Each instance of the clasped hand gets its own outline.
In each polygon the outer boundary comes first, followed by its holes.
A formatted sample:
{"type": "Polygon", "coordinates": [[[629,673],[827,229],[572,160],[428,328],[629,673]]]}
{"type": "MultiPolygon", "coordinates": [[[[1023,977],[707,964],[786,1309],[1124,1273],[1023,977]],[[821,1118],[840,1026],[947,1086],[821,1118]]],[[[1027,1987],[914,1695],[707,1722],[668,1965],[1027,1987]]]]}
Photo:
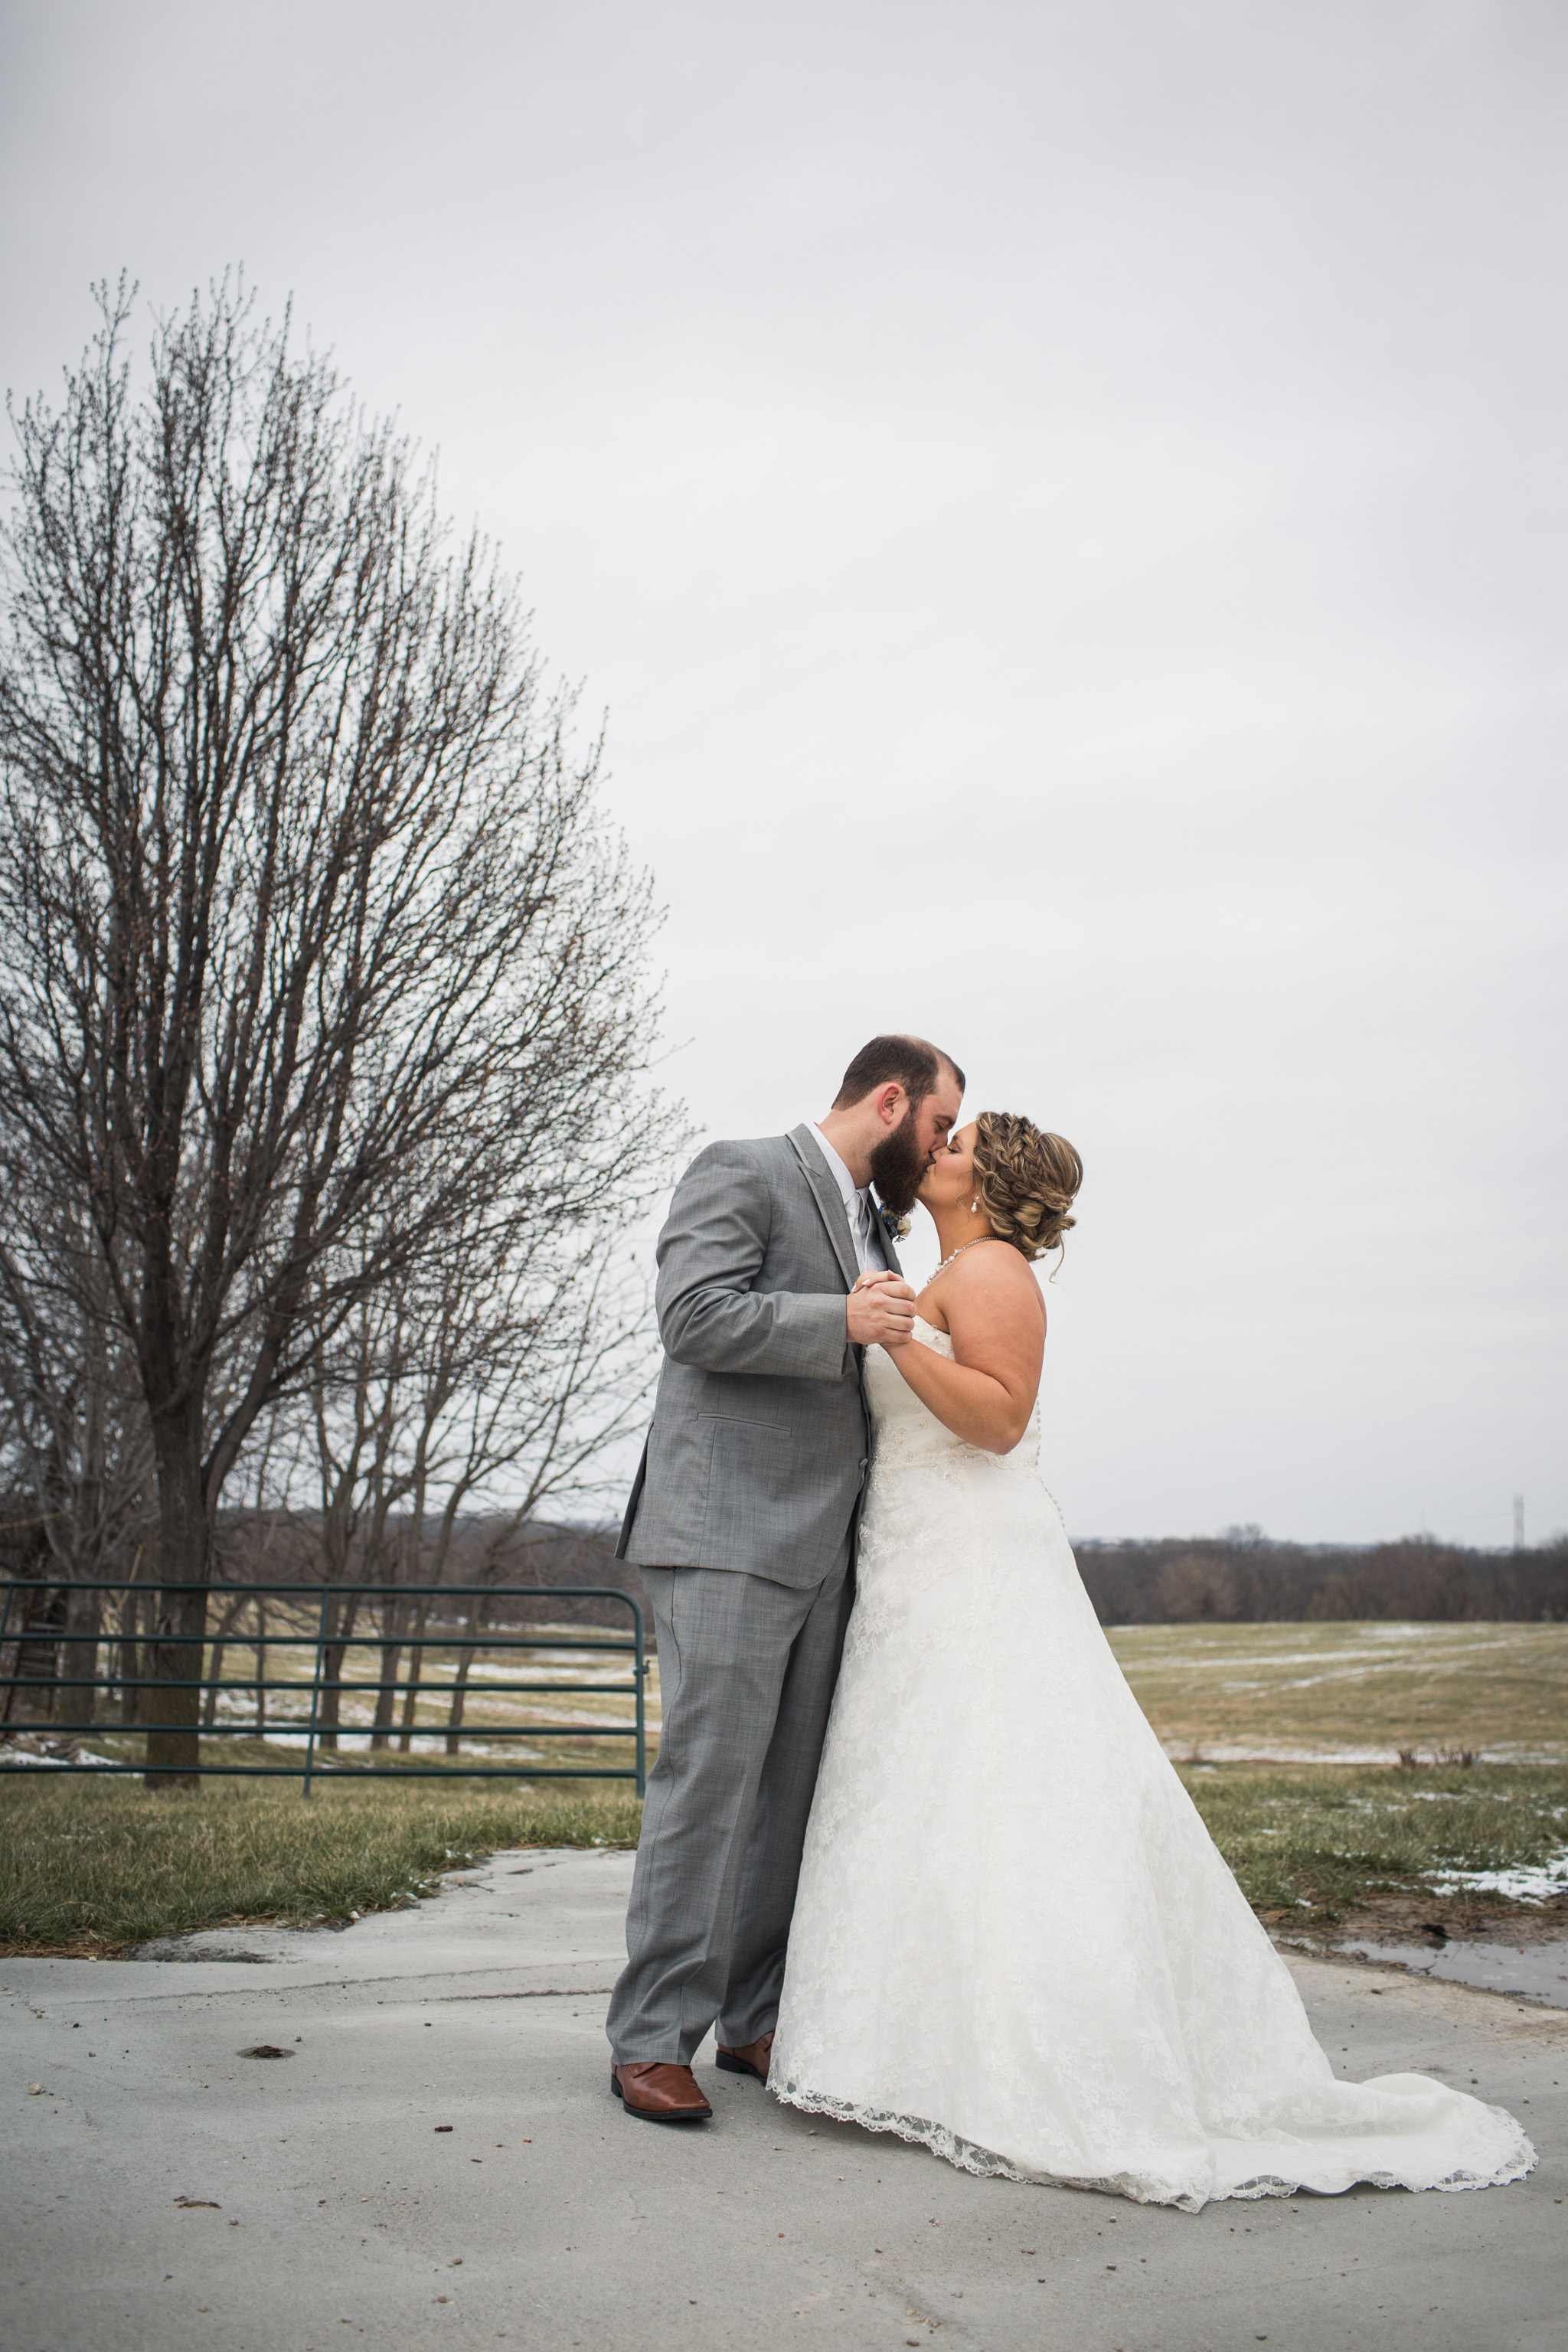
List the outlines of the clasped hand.
{"type": "Polygon", "coordinates": [[[894,1349],[910,1340],[913,1329],[915,1292],[905,1279],[889,1270],[862,1274],[847,1301],[848,1339],[860,1346],[877,1344],[894,1349]]]}

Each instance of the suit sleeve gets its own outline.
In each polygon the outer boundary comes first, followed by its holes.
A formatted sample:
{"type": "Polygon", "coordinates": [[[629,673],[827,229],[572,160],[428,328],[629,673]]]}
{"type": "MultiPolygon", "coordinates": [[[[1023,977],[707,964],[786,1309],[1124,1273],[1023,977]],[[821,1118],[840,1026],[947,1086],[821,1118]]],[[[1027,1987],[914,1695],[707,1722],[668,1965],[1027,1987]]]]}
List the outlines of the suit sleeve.
{"type": "Polygon", "coordinates": [[[679,1363],[713,1372],[837,1380],[847,1367],[848,1349],[844,1293],[757,1292],[752,1286],[763,1265],[772,1225],[773,1202],[765,1177],[743,1145],[721,1142],[701,1152],[680,1179],[658,1247],[657,1306],[660,1337],[668,1357],[679,1363]]]}

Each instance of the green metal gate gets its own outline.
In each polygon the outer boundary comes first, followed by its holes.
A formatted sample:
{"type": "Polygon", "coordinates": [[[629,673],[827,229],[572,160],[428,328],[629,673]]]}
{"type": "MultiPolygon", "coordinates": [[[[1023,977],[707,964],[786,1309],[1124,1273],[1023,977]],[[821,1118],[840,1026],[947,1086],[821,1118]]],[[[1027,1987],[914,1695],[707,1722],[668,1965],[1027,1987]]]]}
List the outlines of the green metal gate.
{"type": "MultiPolygon", "coordinates": [[[[307,1796],[316,1777],[633,1779],[639,1796],[646,1787],[646,1661],[643,1612],[635,1597],[618,1588],[332,1584],[147,1586],[126,1580],[72,1584],[40,1579],[9,1582],[0,1601],[0,1731],[31,1731],[63,1739],[193,1729],[202,1741],[230,1737],[302,1745],[300,1759],[199,1763],[201,1774],[300,1779],[307,1796]],[[628,1763],[416,1763],[414,1742],[436,1738],[460,1755],[462,1740],[631,1741],[628,1763]],[[147,1603],[200,1591],[206,1596],[199,1675],[172,1678],[141,1672],[153,1633],[141,1623],[147,1603]],[[628,1718],[576,1723],[466,1721],[468,1699],[586,1696],[631,1701],[628,1718]],[[610,1602],[629,1615],[624,1636],[485,1626],[488,1613],[551,1600],[610,1602]],[[476,1659],[497,1652],[625,1657],[630,1665],[624,1680],[563,1681],[540,1664],[538,1680],[474,1678],[476,1659]],[[433,1695],[424,1661],[434,1650],[458,1651],[451,1716],[446,1725],[417,1720],[420,1702],[433,1695]],[[138,1722],[142,1693],[180,1690],[198,1693],[196,1724],[138,1722]],[[269,1651],[314,1654],[310,1672],[267,1673],[269,1651]],[[337,1740],[371,1735],[365,1763],[345,1771],[337,1740]],[[358,1702],[374,1695],[376,1720],[339,1721],[343,1696],[358,1702]],[[437,1606],[468,1605],[468,1622],[430,1629],[437,1606]],[[353,1653],[380,1652],[374,1677],[344,1672],[353,1653]],[[355,1630],[364,1602],[394,1616],[369,1633],[355,1630]],[[223,1672],[227,1654],[250,1652],[251,1672],[232,1677],[223,1672]],[[119,1722],[99,1712],[99,1698],[121,1709],[119,1722]],[[268,1603],[278,1603],[277,1621],[268,1626],[268,1603]]],[[[113,1775],[189,1772],[191,1766],[67,1757],[48,1769],[113,1775]]],[[[159,1645],[196,1651],[197,1635],[159,1632],[159,1645]]],[[[38,1769],[0,1746],[0,1773],[38,1769]]]]}

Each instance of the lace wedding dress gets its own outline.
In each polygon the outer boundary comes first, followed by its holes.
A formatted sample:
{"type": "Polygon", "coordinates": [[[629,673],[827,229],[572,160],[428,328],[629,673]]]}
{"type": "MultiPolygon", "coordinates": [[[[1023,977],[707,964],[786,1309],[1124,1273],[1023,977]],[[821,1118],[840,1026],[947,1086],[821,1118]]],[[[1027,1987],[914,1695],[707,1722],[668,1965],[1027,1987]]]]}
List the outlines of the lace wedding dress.
{"type": "MultiPolygon", "coordinates": [[[[1196,2211],[1209,2200],[1346,2189],[1355,2183],[1458,2189],[1511,2181],[1531,2169],[1535,2152],[1513,2117],[1426,2076],[1400,2073],[1357,2084],[1337,2079],[1311,2032],[1290,1975],[1251,1912],[1121,1676],[1080,1582],[1057,1507],[1037,1480],[1037,1432],[1000,1458],[948,1433],[874,1346],[865,1360],[877,1442],[858,1554],[857,1594],[806,1843],[769,2086],[785,2103],[914,2139],[971,2172],[1093,2188],[1196,2211]]],[[[922,1321],[916,1340],[952,1356],[951,1340],[922,1321]]]]}

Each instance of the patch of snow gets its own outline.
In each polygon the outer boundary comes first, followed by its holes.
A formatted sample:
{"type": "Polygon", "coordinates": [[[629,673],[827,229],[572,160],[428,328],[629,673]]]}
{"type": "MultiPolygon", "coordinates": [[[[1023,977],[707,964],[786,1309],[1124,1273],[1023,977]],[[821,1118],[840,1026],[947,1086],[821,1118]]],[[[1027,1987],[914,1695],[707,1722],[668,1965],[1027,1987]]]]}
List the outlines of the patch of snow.
{"type": "MultiPolygon", "coordinates": [[[[464,1751],[479,1752],[479,1743],[490,1739],[497,1754],[525,1751],[510,1739],[496,1742],[495,1736],[503,1727],[480,1722],[465,1726],[461,1734],[464,1751]]],[[[332,1752],[370,1751],[371,1733],[339,1729],[335,1751],[323,1748],[318,1734],[317,1755],[330,1759],[332,1752]]],[[[447,1733],[439,1726],[414,1734],[410,1754],[444,1754],[447,1733]]],[[[269,1724],[267,1735],[267,1745],[286,1748],[303,1748],[308,1742],[308,1728],[282,1729],[269,1724]]],[[[624,1731],[629,1727],[625,1720],[566,1717],[559,1719],[583,1728],[624,1731]]],[[[518,1727],[519,1735],[526,1735],[535,1727],[525,1723],[518,1727]]],[[[383,1752],[401,1753],[397,1747],[383,1752]]]]}
{"type": "Polygon", "coordinates": [[[1426,1882],[1436,1891],[1444,1893],[1493,1893],[1521,1903],[1542,1904],[1568,1893],[1568,1850],[1542,1864],[1510,1870],[1472,1872],[1457,1870],[1429,1874],[1426,1882]]]}
{"type": "MultiPolygon", "coordinates": [[[[80,1750],[75,1759],[70,1759],[44,1755],[0,1745],[0,1768],[32,1767],[49,1769],[64,1769],[72,1761],[86,1764],[112,1765],[122,1763],[125,1759],[106,1757],[93,1751],[80,1750]]],[[[141,1766],[137,1765],[132,1768],[140,1771],[141,1766]]]]}
{"type": "MultiPolygon", "coordinates": [[[[1399,1761],[1398,1749],[1392,1744],[1381,1747],[1317,1747],[1303,1742],[1227,1744],[1173,1736],[1161,1738],[1165,1754],[1173,1761],[1204,1765],[1225,1763],[1395,1766],[1399,1761]]],[[[1489,1764],[1561,1764],[1561,1749],[1541,1749],[1506,1743],[1490,1744],[1478,1761],[1489,1764]]],[[[1449,1801],[1458,1791],[1409,1790],[1405,1794],[1449,1801]]],[[[1498,1801],[1497,1791],[1462,1791],[1498,1801]]],[[[1434,1769],[1430,1757],[1422,1759],[1422,1769],[1434,1769]]]]}
{"type": "MultiPolygon", "coordinates": [[[[473,1675],[474,1681],[536,1681],[592,1680],[595,1687],[633,1688],[626,1679],[626,1668],[618,1669],[620,1680],[613,1679],[618,1670],[605,1666],[598,1657],[586,1657],[580,1663],[558,1659],[536,1664],[483,1664],[482,1670],[477,1663],[473,1675]]],[[[440,1668],[444,1674],[454,1674],[455,1668],[440,1668]]]]}
{"type": "Polygon", "coordinates": [[[1229,1745],[1201,1740],[1195,1744],[1189,1738],[1171,1738],[1161,1741],[1168,1757],[1176,1761],[1194,1761],[1201,1764],[1240,1763],[1268,1764],[1362,1764],[1392,1765],[1397,1762],[1397,1752],[1394,1747],[1331,1748],[1309,1747],[1299,1743],[1229,1745]]]}

